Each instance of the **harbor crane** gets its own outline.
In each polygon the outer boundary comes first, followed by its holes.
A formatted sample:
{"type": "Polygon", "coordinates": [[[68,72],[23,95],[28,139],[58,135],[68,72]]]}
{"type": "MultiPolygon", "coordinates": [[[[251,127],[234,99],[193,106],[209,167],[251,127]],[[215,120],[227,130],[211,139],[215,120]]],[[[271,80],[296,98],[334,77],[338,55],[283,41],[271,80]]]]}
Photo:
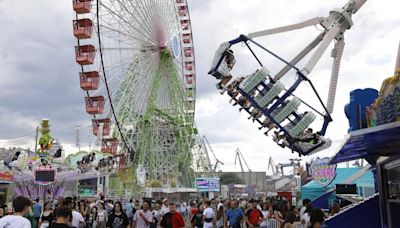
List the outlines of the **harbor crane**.
{"type": "Polygon", "coordinates": [[[289,159],[290,162],[288,163],[280,163],[276,165],[275,164],[272,158],[272,157],[269,158],[268,167],[268,171],[271,167],[272,169],[273,175],[279,175],[284,176],[284,172],[283,168],[288,167],[293,167],[293,175],[296,175],[300,167],[300,163],[301,159],[296,159],[298,158],[293,159],[289,159]]]}
{"type": "Polygon", "coordinates": [[[241,167],[241,172],[244,173],[244,170],[242,161],[242,159],[245,164],[249,172],[253,172],[252,171],[249,167],[244,157],[239,148],[237,148],[235,153],[236,153],[234,165],[235,164],[236,166],[237,162],[238,161],[239,161],[240,169],[241,167]]]}
{"type": "MultiPolygon", "coordinates": [[[[210,151],[213,156],[215,160],[215,164],[211,167],[210,167],[213,173],[217,172],[217,167],[218,169],[219,165],[224,165],[224,163],[217,158],[206,136],[204,134],[202,140],[203,144],[206,154],[208,161],[210,161],[209,152],[210,151]]],[[[210,166],[211,164],[211,162],[210,162],[210,166]]]]}

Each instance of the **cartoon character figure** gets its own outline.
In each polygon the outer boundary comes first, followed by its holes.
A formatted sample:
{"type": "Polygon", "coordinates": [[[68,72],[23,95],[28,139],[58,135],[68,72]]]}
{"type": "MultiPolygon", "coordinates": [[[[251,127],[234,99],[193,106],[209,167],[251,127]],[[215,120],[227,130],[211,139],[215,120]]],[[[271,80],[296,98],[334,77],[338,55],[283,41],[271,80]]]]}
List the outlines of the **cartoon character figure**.
{"type": "Polygon", "coordinates": [[[52,147],[53,139],[51,135],[50,136],[50,131],[49,120],[47,119],[43,119],[41,123],[41,129],[40,131],[41,135],[38,141],[38,143],[40,146],[40,148],[36,152],[40,158],[47,160],[50,159],[49,155],[49,151],[52,147]]]}

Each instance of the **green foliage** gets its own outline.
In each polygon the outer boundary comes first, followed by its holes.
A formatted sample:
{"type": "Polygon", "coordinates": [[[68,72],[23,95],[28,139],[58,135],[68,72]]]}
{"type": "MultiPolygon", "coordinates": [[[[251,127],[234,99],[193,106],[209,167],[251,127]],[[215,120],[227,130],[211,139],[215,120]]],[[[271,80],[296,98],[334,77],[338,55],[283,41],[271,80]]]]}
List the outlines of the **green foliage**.
{"type": "Polygon", "coordinates": [[[223,173],[220,177],[220,183],[225,185],[228,184],[245,184],[244,180],[242,179],[234,173],[223,173]]]}
{"type": "Polygon", "coordinates": [[[170,183],[171,188],[176,188],[177,186],[177,184],[175,180],[171,180],[170,183]]]}
{"type": "Polygon", "coordinates": [[[161,188],[162,186],[162,184],[160,180],[154,179],[152,181],[151,179],[150,186],[152,188],[161,188]]]}

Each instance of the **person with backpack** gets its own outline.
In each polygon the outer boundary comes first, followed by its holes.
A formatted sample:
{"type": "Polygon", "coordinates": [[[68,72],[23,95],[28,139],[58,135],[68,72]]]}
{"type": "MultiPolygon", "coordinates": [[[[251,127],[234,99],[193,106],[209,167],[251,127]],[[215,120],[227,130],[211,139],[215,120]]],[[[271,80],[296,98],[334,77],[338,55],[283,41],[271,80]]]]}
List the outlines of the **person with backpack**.
{"type": "Polygon", "coordinates": [[[251,207],[246,213],[246,218],[245,216],[246,223],[249,228],[258,227],[260,227],[260,224],[263,220],[263,215],[261,211],[257,208],[257,201],[253,199],[249,202],[251,203],[251,207]]]}

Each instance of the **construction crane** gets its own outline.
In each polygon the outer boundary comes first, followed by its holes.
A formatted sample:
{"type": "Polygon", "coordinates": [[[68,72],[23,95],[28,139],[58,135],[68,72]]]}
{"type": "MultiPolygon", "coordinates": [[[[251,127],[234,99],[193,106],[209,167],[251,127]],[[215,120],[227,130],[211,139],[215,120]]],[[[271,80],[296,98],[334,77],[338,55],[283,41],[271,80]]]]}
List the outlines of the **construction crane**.
{"type": "Polygon", "coordinates": [[[284,172],[283,168],[288,167],[293,167],[293,174],[296,175],[296,170],[299,170],[300,166],[300,163],[301,159],[288,159],[291,161],[288,163],[280,163],[276,165],[275,164],[271,156],[270,155],[268,166],[268,171],[271,167],[272,169],[273,175],[279,175],[284,176],[284,172]]]}
{"type": "Polygon", "coordinates": [[[202,139],[203,145],[208,159],[210,162],[209,151],[210,151],[213,156],[215,160],[215,164],[211,167],[213,173],[217,172],[217,169],[219,165],[224,165],[224,163],[217,158],[206,136],[204,134],[202,139]]]}
{"type": "Polygon", "coordinates": [[[253,172],[252,171],[249,167],[244,157],[239,148],[237,148],[236,151],[235,161],[234,163],[236,166],[238,160],[239,162],[239,163],[242,173],[244,173],[244,167],[243,169],[242,159],[245,164],[249,172],[253,172]]]}

